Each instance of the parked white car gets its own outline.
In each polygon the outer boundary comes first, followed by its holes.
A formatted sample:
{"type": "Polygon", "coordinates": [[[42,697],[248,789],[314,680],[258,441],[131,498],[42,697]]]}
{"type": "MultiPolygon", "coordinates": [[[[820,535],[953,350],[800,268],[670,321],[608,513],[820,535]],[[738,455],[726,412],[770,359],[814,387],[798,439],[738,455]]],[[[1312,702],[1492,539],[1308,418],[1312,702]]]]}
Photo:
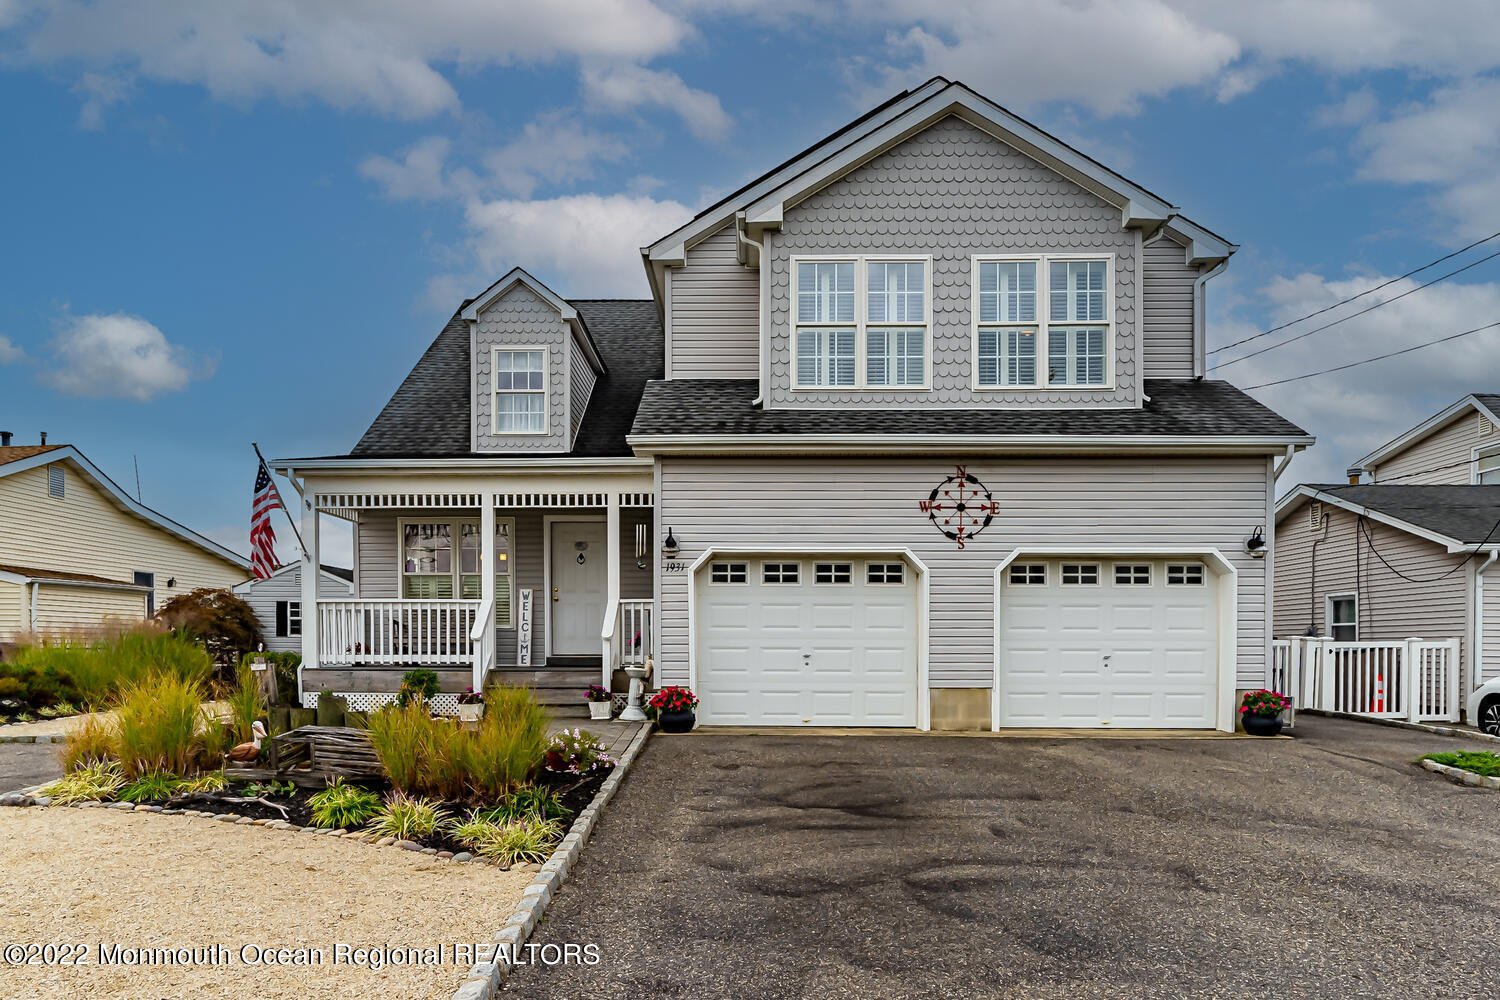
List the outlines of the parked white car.
{"type": "Polygon", "coordinates": [[[1467,717],[1482,731],[1491,735],[1500,736],[1500,677],[1486,683],[1473,692],[1467,700],[1467,717]]]}

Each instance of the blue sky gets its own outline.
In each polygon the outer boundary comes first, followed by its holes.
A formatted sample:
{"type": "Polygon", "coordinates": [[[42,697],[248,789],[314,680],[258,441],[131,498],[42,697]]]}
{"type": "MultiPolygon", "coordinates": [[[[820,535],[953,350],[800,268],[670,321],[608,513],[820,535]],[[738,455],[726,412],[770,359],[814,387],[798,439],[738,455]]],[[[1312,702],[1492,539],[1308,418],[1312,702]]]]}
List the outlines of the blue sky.
{"type": "MultiPolygon", "coordinates": [[[[1324,306],[1500,228],[1500,4],[1451,2],[1436,8],[1380,0],[1247,4],[1122,0],[1043,5],[977,0],[840,3],[728,0],[573,0],[545,5],[499,2],[96,2],[0,0],[0,289],[0,429],[74,443],[133,493],[137,459],[144,502],[244,551],[253,467],[250,440],[277,456],[346,452],[460,300],[518,263],[571,296],[645,296],[636,250],[700,207],[902,89],[937,74],[960,79],[1162,195],[1244,248],[1210,287],[1212,347],[1324,306]]],[[[1500,332],[1360,369],[1255,393],[1321,438],[1284,481],[1337,479],[1347,462],[1469,390],[1500,391],[1500,332]]],[[[1500,259],[1357,320],[1218,373],[1246,386],[1372,355],[1500,319],[1500,259]]]]}

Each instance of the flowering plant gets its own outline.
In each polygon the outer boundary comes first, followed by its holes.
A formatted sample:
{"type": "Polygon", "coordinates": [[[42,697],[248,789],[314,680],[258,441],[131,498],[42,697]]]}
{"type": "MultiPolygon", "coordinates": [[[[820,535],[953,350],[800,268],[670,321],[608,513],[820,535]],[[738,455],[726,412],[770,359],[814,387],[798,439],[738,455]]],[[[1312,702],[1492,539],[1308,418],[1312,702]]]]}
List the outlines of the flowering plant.
{"type": "Polygon", "coordinates": [[[484,700],[482,692],[477,691],[471,686],[464,692],[457,696],[457,704],[466,705],[482,704],[484,700]]]}
{"type": "Polygon", "coordinates": [[[1280,693],[1265,689],[1261,689],[1246,693],[1240,710],[1241,714],[1248,714],[1267,717],[1275,717],[1291,707],[1291,699],[1280,693]]]}
{"type": "Polygon", "coordinates": [[[611,700],[611,693],[601,685],[593,684],[588,686],[585,693],[587,702],[605,702],[611,700]]]}
{"type": "Polygon", "coordinates": [[[604,752],[604,745],[591,733],[577,728],[558,732],[550,738],[544,757],[545,766],[550,770],[578,775],[584,775],[613,768],[616,762],[604,752]]]}
{"type": "Polygon", "coordinates": [[[682,712],[691,711],[698,705],[699,700],[689,688],[673,685],[664,687],[655,693],[648,702],[649,707],[659,712],[682,712]]]}

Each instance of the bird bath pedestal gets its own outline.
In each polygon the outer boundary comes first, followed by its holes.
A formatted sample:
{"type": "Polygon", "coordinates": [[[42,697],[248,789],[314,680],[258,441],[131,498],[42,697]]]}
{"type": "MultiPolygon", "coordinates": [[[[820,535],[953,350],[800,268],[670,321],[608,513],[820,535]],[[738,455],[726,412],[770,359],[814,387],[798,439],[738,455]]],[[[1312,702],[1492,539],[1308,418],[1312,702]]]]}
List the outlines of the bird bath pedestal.
{"type": "Polygon", "coordinates": [[[618,717],[622,721],[640,722],[647,720],[643,709],[642,698],[644,687],[644,678],[650,674],[651,663],[642,665],[627,665],[623,668],[630,680],[627,705],[618,717]]]}

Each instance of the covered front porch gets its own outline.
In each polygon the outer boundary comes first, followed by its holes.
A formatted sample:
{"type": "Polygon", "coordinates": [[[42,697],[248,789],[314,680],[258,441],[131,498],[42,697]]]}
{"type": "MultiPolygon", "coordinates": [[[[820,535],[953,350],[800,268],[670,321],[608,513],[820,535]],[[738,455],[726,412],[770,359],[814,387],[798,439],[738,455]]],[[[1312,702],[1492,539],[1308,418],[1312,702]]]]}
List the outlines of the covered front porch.
{"type": "Polygon", "coordinates": [[[408,669],[425,668],[438,672],[442,692],[433,704],[439,711],[455,711],[457,694],[497,681],[532,686],[544,702],[582,707],[584,686],[596,682],[618,692],[616,670],[651,658],[655,645],[655,524],[650,470],[631,469],[607,475],[565,473],[516,475],[475,480],[326,480],[309,476],[303,499],[303,535],[308,564],[320,559],[319,517],[325,514],[352,522],[355,596],[320,600],[304,592],[302,624],[304,703],[313,703],[321,690],[344,695],[352,708],[369,710],[391,699],[408,669]]]}

